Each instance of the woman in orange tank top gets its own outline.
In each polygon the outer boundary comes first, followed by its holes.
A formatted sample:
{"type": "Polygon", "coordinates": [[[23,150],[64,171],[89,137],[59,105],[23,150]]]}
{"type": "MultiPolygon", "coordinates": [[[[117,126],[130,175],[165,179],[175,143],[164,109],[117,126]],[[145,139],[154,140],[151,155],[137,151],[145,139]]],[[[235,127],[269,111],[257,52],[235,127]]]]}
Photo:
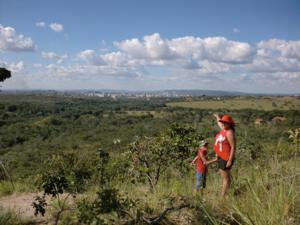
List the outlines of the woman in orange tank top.
{"type": "Polygon", "coordinates": [[[235,123],[229,115],[225,115],[221,118],[218,114],[214,114],[214,115],[221,130],[216,136],[215,139],[214,149],[217,155],[217,158],[209,162],[209,164],[214,162],[218,162],[219,172],[222,178],[222,190],[221,195],[223,198],[225,194],[230,187],[231,181],[230,170],[233,164],[235,156],[236,141],[235,134],[235,123]]]}

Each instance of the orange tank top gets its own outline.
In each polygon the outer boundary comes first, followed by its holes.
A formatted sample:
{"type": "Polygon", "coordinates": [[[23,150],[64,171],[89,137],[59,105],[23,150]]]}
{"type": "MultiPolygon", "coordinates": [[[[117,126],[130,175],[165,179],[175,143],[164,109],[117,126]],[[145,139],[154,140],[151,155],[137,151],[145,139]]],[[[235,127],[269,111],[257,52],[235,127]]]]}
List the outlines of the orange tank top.
{"type": "Polygon", "coordinates": [[[216,135],[215,139],[214,150],[218,156],[224,160],[228,161],[230,156],[231,148],[231,146],[228,140],[227,139],[226,135],[226,131],[224,128],[220,133],[216,135]]]}

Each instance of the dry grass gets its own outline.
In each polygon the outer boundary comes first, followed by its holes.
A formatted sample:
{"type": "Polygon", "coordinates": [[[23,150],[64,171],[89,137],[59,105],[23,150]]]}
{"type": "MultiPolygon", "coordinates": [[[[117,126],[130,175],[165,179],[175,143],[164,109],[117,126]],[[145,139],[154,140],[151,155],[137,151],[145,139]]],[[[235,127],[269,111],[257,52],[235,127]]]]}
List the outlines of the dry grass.
{"type": "Polygon", "coordinates": [[[300,99],[295,97],[260,97],[262,98],[256,97],[258,98],[235,98],[220,100],[187,101],[179,102],[175,102],[167,103],[167,106],[172,107],[177,107],[207,109],[225,109],[223,108],[232,109],[252,109],[269,111],[276,110],[289,110],[293,109],[296,110],[300,109],[300,99]]]}

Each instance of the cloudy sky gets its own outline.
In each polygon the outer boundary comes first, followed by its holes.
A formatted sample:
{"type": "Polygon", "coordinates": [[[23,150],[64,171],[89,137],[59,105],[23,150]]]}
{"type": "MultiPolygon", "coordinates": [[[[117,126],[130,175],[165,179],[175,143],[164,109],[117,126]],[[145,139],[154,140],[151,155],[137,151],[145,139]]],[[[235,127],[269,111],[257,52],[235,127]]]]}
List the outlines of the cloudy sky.
{"type": "Polygon", "coordinates": [[[112,89],[135,90],[186,89],[201,89],[266,93],[300,93],[300,0],[251,0],[246,1],[234,0],[153,0],[149,1],[143,0],[44,0],[0,0],[0,66],[12,70],[13,77],[2,84],[2,89],[112,89]]]}

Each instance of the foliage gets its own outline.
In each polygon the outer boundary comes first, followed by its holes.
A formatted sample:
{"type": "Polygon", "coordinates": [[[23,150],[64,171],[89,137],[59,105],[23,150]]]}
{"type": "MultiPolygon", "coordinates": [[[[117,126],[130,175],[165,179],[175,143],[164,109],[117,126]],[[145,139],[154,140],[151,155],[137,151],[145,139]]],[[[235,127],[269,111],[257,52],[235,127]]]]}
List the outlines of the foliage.
{"type": "MultiPolygon", "coordinates": [[[[0,97],[0,159],[14,181],[15,190],[8,180],[0,183],[0,194],[24,191],[37,191],[31,186],[38,184],[39,189],[45,193],[35,200],[37,213],[45,213],[52,210],[51,218],[57,224],[224,224],[297,224],[299,212],[297,208],[299,196],[299,159],[290,141],[297,140],[295,130],[300,124],[299,110],[289,110],[298,107],[298,98],[287,97],[288,103],[284,103],[285,97],[276,102],[278,109],[270,111],[255,107],[257,98],[245,98],[241,109],[223,108],[218,110],[220,114],[228,113],[236,120],[237,153],[232,172],[233,181],[230,193],[223,202],[218,198],[220,179],[215,165],[210,166],[204,198],[193,194],[194,182],[194,169],[188,167],[192,156],[196,154],[196,148],[200,140],[206,138],[211,144],[218,128],[212,115],[215,110],[198,108],[166,107],[179,99],[120,99],[114,100],[107,98],[102,99],[63,95],[59,93],[44,94],[12,95],[1,92],[0,97]],[[286,117],[286,122],[272,123],[272,118],[279,115],[286,117]],[[266,122],[258,126],[253,123],[258,116],[266,122]],[[288,129],[293,137],[289,139],[288,129]],[[51,202],[47,196],[56,199],[51,202]],[[253,109],[244,108],[250,105],[253,109]]],[[[276,97],[264,98],[256,104],[275,101],[276,97]]],[[[230,106],[235,100],[228,97],[223,101],[230,106]]],[[[219,103],[212,98],[205,98],[204,105],[208,102],[219,103]]],[[[209,155],[214,153],[209,145],[209,155]]]]}
{"type": "Polygon", "coordinates": [[[7,79],[11,77],[11,72],[5,68],[0,68],[0,82],[2,82],[7,79]]]}
{"type": "Polygon", "coordinates": [[[174,171],[184,172],[186,169],[186,160],[192,156],[194,147],[199,146],[199,141],[203,138],[198,134],[194,128],[181,126],[177,124],[173,124],[167,131],[162,133],[157,137],[148,138],[148,137],[139,138],[129,146],[131,169],[132,174],[136,176],[139,179],[147,178],[149,188],[153,191],[161,176],[163,174],[170,168],[174,171]]]}
{"type": "Polygon", "coordinates": [[[104,188],[97,192],[97,196],[94,200],[90,201],[88,199],[84,199],[78,202],[77,205],[79,222],[86,224],[110,224],[116,222],[117,219],[123,218],[129,215],[128,210],[135,206],[135,201],[132,200],[126,197],[121,195],[117,189],[113,188],[104,188]]]}
{"type": "Polygon", "coordinates": [[[40,180],[40,185],[43,191],[43,196],[36,196],[35,200],[32,204],[35,210],[35,215],[41,214],[43,217],[45,213],[47,204],[46,201],[46,196],[51,196],[57,198],[59,202],[59,209],[56,215],[56,224],[58,223],[61,214],[65,211],[66,207],[66,202],[70,195],[76,196],[76,194],[84,191],[86,187],[87,181],[91,176],[91,169],[89,165],[80,158],[73,152],[68,153],[63,153],[60,155],[55,155],[49,160],[45,164],[47,170],[43,171],[40,180]],[[60,202],[62,197],[64,199],[60,202]],[[62,194],[66,193],[66,195],[62,194]]]}
{"type": "Polygon", "coordinates": [[[297,129],[291,129],[288,131],[289,135],[289,138],[295,146],[295,153],[298,153],[298,148],[300,141],[300,128],[295,128],[297,129]]]}

